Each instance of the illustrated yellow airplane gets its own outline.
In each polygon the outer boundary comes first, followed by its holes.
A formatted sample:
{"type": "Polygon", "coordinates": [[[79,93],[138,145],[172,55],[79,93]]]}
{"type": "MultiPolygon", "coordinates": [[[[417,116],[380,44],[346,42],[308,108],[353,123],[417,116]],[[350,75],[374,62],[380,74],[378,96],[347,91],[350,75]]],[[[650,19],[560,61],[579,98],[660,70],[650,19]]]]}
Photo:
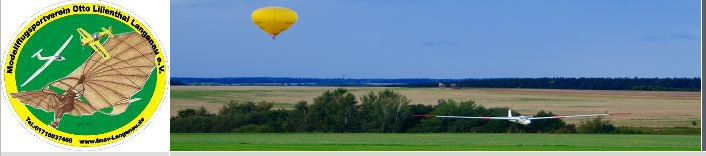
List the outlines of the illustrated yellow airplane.
{"type": "Polygon", "coordinates": [[[103,32],[97,32],[92,34],[92,35],[82,28],[78,28],[77,30],[79,33],[81,37],[81,45],[86,46],[88,45],[90,47],[95,51],[100,53],[102,57],[106,60],[110,58],[110,54],[108,52],[102,45],[99,40],[107,35],[109,36],[107,37],[113,37],[112,31],[112,27],[108,27],[108,29],[101,27],[102,31],[103,32]]]}

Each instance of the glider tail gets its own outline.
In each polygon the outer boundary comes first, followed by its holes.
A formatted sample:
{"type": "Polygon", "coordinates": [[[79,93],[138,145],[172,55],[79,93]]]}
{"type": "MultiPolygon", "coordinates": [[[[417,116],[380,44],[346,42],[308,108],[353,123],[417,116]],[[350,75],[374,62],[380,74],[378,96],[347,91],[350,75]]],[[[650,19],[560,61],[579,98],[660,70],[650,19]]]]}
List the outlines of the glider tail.
{"type": "Polygon", "coordinates": [[[106,33],[108,33],[106,34],[110,36],[108,37],[113,37],[114,36],[112,32],[112,26],[108,27],[108,29],[103,28],[105,27],[101,27],[102,30],[106,33]]]}
{"type": "Polygon", "coordinates": [[[43,50],[44,49],[41,49],[33,55],[32,54],[32,58],[39,57],[37,58],[42,58],[41,53],[43,50]]]}

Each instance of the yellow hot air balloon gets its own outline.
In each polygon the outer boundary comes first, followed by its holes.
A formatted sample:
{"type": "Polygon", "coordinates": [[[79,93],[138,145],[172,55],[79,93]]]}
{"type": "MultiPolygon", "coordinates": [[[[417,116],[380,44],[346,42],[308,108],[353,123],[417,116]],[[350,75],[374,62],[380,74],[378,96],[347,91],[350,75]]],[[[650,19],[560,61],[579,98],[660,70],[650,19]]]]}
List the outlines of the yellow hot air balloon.
{"type": "Polygon", "coordinates": [[[252,18],[253,22],[268,34],[273,35],[272,37],[273,41],[277,35],[284,31],[296,22],[298,16],[297,16],[296,12],[288,8],[275,6],[271,6],[267,7],[263,7],[256,10],[252,13],[252,18]]]}

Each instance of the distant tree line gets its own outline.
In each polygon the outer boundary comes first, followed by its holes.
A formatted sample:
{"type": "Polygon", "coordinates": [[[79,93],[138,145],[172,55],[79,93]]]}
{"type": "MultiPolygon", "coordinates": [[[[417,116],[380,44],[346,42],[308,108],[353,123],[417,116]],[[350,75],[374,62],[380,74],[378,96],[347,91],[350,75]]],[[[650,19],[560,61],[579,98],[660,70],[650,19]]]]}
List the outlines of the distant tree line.
{"type": "Polygon", "coordinates": [[[180,81],[176,80],[170,80],[170,85],[177,86],[186,85],[186,84],[180,81]]]}
{"type": "Polygon", "coordinates": [[[546,89],[572,89],[595,90],[633,90],[656,91],[700,91],[701,87],[701,78],[695,78],[605,78],[566,78],[562,77],[546,78],[493,78],[471,79],[435,79],[421,78],[399,79],[361,79],[339,78],[302,78],[280,77],[244,77],[222,78],[205,78],[171,77],[171,85],[268,85],[287,86],[291,85],[302,86],[377,86],[400,87],[438,87],[439,82],[445,82],[446,87],[450,87],[450,84],[455,84],[459,87],[476,88],[523,88],[546,89]]]}
{"type": "Polygon", "coordinates": [[[303,78],[281,77],[235,77],[213,78],[176,77],[173,77],[169,80],[178,82],[183,85],[287,85],[310,86],[365,86],[374,85],[397,84],[422,83],[445,81],[450,81],[461,80],[459,79],[440,79],[418,78],[394,79],[370,78],[357,79],[353,78],[303,78]]]}
{"type": "MultiPolygon", "coordinates": [[[[634,90],[657,91],[701,91],[701,78],[613,78],[568,78],[558,77],[556,78],[508,78],[486,79],[481,79],[454,81],[446,81],[445,85],[455,84],[459,87],[480,88],[523,88],[546,89],[571,89],[594,90],[634,90]]],[[[400,87],[437,87],[439,82],[430,82],[428,83],[415,83],[399,85],[393,85],[400,87]]]]}
{"type": "MultiPolygon", "coordinates": [[[[215,113],[211,113],[203,107],[196,109],[186,109],[178,111],[177,116],[171,117],[170,128],[172,133],[284,133],[307,132],[342,133],[437,133],[441,132],[464,133],[605,133],[613,132],[618,129],[607,121],[602,121],[600,117],[582,123],[578,126],[566,123],[560,119],[533,120],[532,124],[526,126],[503,120],[458,119],[444,118],[420,118],[412,117],[413,114],[424,115],[484,116],[507,116],[508,108],[504,107],[486,108],[471,101],[438,100],[438,105],[410,104],[410,100],[396,92],[390,90],[386,90],[375,93],[371,91],[358,99],[346,89],[339,88],[332,91],[327,91],[313,99],[312,105],[303,100],[295,104],[293,110],[273,109],[274,102],[241,102],[231,101],[226,104],[215,113]]],[[[539,111],[534,117],[553,116],[552,112],[539,111]]],[[[513,116],[519,116],[518,112],[513,112],[513,116]]]]}

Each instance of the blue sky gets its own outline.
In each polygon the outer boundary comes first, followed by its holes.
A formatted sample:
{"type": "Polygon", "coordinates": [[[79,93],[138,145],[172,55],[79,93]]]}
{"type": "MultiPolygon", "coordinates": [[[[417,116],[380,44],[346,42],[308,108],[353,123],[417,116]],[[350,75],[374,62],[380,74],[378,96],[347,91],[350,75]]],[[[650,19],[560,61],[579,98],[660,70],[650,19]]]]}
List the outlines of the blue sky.
{"type": "Polygon", "coordinates": [[[697,0],[666,1],[662,0],[578,0],[574,1],[554,0],[510,0],[506,1],[472,0],[311,0],[302,1],[281,0],[171,0],[171,77],[302,77],[331,78],[344,76],[351,78],[486,78],[509,77],[701,77],[701,2],[697,0]],[[251,20],[251,12],[264,6],[282,6],[295,10],[299,17],[297,22],[273,41],[270,36],[258,28],[251,20]]]}

